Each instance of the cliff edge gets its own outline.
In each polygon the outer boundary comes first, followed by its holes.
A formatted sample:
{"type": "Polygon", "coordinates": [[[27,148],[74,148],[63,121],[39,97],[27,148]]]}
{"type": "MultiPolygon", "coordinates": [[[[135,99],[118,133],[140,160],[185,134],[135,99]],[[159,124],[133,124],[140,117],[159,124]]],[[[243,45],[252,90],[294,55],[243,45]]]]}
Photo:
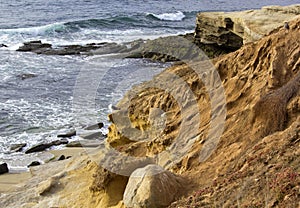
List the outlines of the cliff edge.
{"type": "Polygon", "coordinates": [[[196,43],[214,44],[232,49],[237,49],[246,43],[256,41],[267,35],[276,28],[283,26],[285,22],[289,22],[296,18],[300,13],[300,5],[292,5],[290,6],[266,6],[259,10],[252,10],[236,12],[203,12],[198,14],[196,19],[195,40],[196,43]]]}

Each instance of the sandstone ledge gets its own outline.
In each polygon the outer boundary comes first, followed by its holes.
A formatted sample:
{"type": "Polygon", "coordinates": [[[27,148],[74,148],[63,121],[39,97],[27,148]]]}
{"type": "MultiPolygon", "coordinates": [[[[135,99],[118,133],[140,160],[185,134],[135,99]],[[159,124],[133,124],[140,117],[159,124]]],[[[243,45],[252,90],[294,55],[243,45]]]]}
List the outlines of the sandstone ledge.
{"type": "Polygon", "coordinates": [[[244,44],[250,42],[257,41],[278,27],[283,27],[284,23],[297,18],[300,14],[300,4],[287,6],[268,6],[264,7],[260,10],[250,10],[238,12],[204,12],[197,15],[195,34],[195,39],[196,43],[218,43],[216,44],[235,48],[239,48],[243,42],[244,44]]]}

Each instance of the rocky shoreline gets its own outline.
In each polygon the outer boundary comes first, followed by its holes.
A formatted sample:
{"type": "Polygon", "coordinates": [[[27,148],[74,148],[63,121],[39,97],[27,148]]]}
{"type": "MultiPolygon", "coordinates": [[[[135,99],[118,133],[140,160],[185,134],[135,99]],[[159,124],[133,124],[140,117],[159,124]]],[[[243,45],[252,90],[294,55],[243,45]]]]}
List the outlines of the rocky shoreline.
{"type": "MultiPolygon", "coordinates": [[[[221,79],[226,99],[226,106],[217,106],[211,110],[210,97],[203,82],[191,68],[201,66],[202,62],[195,63],[192,67],[184,63],[177,63],[155,77],[151,81],[144,83],[128,92],[118,104],[118,109],[109,116],[111,123],[108,135],[102,135],[94,132],[85,136],[85,141],[92,139],[90,143],[79,142],[82,146],[99,147],[86,150],[85,155],[78,155],[67,160],[57,161],[30,168],[32,176],[12,192],[0,195],[0,206],[5,207],[123,207],[225,207],[285,207],[297,207],[300,200],[300,154],[299,150],[300,106],[300,55],[300,5],[285,7],[265,7],[261,10],[227,13],[198,13],[195,34],[183,36],[200,47],[209,56],[221,79]],[[185,95],[179,85],[175,83],[174,78],[165,74],[175,74],[184,80],[195,97],[201,118],[201,125],[191,122],[182,129],[181,125],[184,120],[192,121],[197,115],[191,109],[191,102],[183,103],[187,110],[183,111],[175,98],[159,88],[164,83],[172,83],[179,94],[185,95]],[[199,155],[209,137],[208,128],[222,128],[217,126],[211,127],[211,114],[219,114],[225,107],[227,112],[223,133],[216,149],[207,160],[200,162],[199,155]],[[190,140],[195,142],[181,160],[175,160],[173,155],[169,153],[173,143],[181,132],[191,136],[190,140]],[[148,131],[154,124],[150,117],[156,115],[166,118],[165,128],[158,137],[156,130],[148,131]],[[131,126],[117,126],[118,119],[122,120],[125,115],[130,118],[131,126]],[[134,139],[126,137],[126,132],[133,129],[141,131],[134,139]],[[163,109],[165,113],[151,111],[153,108],[163,109]],[[152,162],[168,168],[166,171],[152,162]],[[289,25],[289,29],[284,26],[285,20],[289,25]],[[127,158],[138,158],[133,161],[127,158]],[[125,166],[126,170],[118,169],[125,166]],[[263,24],[268,19],[268,25],[263,24]],[[123,156],[119,158],[117,152],[123,156]]],[[[64,46],[60,48],[54,48],[49,44],[38,41],[29,42],[20,47],[19,51],[48,55],[90,55],[116,53],[126,53],[131,58],[147,58],[160,61],[176,61],[174,57],[164,54],[153,53],[155,45],[172,40],[172,36],[149,41],[140,40],[124,45],[109,43],[98,43],[82,46],[64,46]]],[[[31,148],[43,151],[51,146],[69,143],[63,137],[75,136],[76,132],[71,131],[58,136],[63,139],[31,148]]],[[[102,128],[101,123],[86,127],[90,130],[102,128]]],[[[14,150],[22,150],[25,144],[15,145],[14,150]]],[[[169,53],[174,55],[174,45],[170,43],[169,53]]],[[[194,51],[187,52],[192,56],[194,51]]]]}

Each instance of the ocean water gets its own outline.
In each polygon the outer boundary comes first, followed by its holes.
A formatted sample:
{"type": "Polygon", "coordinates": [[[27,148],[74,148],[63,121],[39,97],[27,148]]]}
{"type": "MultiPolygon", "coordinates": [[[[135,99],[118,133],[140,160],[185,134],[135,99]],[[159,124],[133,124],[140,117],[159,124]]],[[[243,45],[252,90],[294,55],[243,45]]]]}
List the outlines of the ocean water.
{"type": "Polygon", "coordinates": [[[22,143],[27,143],[27,147],[43,142],[56,140],[59,133],[65,132],[75,127],[80,130],[85,125],[100,121],[107,125],[106,116],[109,112],[108,105],[117,102],[131,86],[147,80],[164,69],[166,65],[142,60],[124,59],[101,56],[90,57],[86,56],[49,56],[18,52],[14,51],[24,42],[34,40],[40,40],[57,46],[69,44],[79,44],[107,42],[126,42],[138,39],[151,39],[162,36],[181,34],[193,31],[195,24],[195,17],[198,12],[205,11],[232,11],[259,8],[266,5],[286,5],[299,3],[299,0],[267,0],[263,1],[255,0],[250,1],[226,0],[188,0],[184,1],[176,0],[146,0],[142,1],[130,0],[114,0],[110,1],[96,0],[50,0],[2,0],[0,4],[0,43],[9,46],[0,48],[0,162],[7,162],[11,170],[23,170],[25,165],[34,160],[45,160],[48,156],[37,154],[26,155],[22,152],[13,154],[9,150],[11,144],[22,143]],[[87,84],[83,89],[81,96],[87,95],[88,90],[93,88],[95,97],[86,100],[94,103],[82,106],[93,106],[93,109],[83,108],[80,115],[74,113],[73,105],[74,91],[79,76],[84,76],[87,84]],[[35,76],[27,79],[21,78],[23,74],[31,74],[35,76]]]}

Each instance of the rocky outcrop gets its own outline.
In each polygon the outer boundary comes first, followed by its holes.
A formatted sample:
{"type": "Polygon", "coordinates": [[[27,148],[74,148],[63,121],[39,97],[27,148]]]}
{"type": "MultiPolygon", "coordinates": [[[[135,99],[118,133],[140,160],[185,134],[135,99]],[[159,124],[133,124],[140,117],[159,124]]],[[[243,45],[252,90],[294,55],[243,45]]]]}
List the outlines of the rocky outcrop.
{"type": "Polygon", "coordinates": [[[127,208],[138,208],[142,207],[153,208],[159,208],[168,206],[171,202],[178,198],[183,192],[183,187],[181,179],[170,172],[165,170],[159,166],[155,165],[149,165],[147,166],[136,170],[132,173],[126,186],[123,199],[124,203],[127,208]]]}
{"type": "Polygon", "coordinates": [[[24,52],[32,52],[37,54],[52,55],[77,55],[84,54],[91,55],[108,54],[113,53],[122,52],[122,50],[126,49],[126,46],[117,44],[115,43],[94,43],[83,45],[69,45],[54,47],[51,44],[47,43],[43,43],[39,40],[35,41],[25,42],[22,46],[17,49],[17,51],[24,52]]]}
{"type": "Polygon", "coordinates": [[[237,49],[241,47],[243,43],[246,43],[256,41],[268,34],[276,28],[284,26],[284,22],[289,22],[296,18],[300,13],[300,5],[293,5],[291,6],[268,6],[264,7],[260,10],[253,10],[237,12],[202,12],[197,15],[195,34],[195,42],[198,44],[202,43],[209,44],[216,44],[220,46],[233,49],[237,49]]]}

